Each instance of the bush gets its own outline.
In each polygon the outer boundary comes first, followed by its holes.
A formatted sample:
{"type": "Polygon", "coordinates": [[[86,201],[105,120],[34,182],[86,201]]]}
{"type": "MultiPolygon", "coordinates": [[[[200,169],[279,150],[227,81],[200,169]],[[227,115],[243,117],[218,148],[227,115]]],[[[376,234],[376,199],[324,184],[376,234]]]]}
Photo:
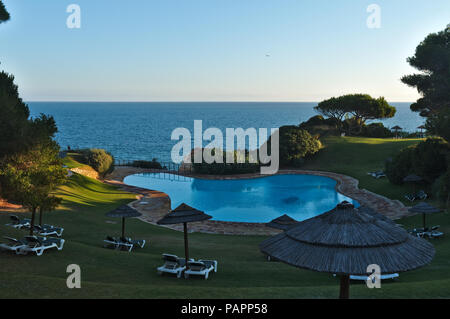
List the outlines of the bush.
{"type": "Polygon", "coordinates": [[[322,115],[318,115],[312,117],[306,121],[301,123],[298,128],[308,131],[312,135],[318,134],[321,135],[340,135],[339,126],[340,128],[339,120],[332,118],[325,119],[322,115]]]}
{"type": "MultiPolygon", "coordinates": [[[[234,157],[235,163],[226,163],[226,156],[227,152],[218,151],[222,153],[223,163],[210,163],[212,164],[204,163],[192,163],[193,167],[195,173],[200,174],[223,175],[243,174],[259,172],[261,165],[258,163],[249,163],[249,153],[246,149],[245,154],[245,163],[237,163],[237,158],[238,152],[234,150],[234,157]]],[[[212,153],[214,154],[217,150],[213,150],[212,153]]],[[[194,158],[192,155],[192,162],[194,158]]]]}
{"type": "Polygon", "coordinates": [[[150,161],[138,160],[132,162],[131,166],[140,168],[151,169],[161,169],[163,168],[161,164],[155,158],[150,161]]]}
{"type": "Polygon", "coordinates": [[[87,149],[81,150],[79,152],[81,156],[81,161],[85,164],[89,165],[99,173],[103,177],[114,169],[114,159],[112,155],[108,152],[102,149],[87,149]]]}
{"type": "Polygon", "coordinates": [[[423,178],[425,182],[431,184],[440,176],[446,172],[447,168],[447,159],[450,153],[450,148],[448,143],[444,140],[440,138],[430,138],[425,141],[418,144],[417,146],[408,148],[403,150],[390,162],[386,163],[386,174],[390,181],[395,184],[403,184],[403,178],[412,173],[418,175],[423,178]]]}
{"type": "Polygon", "coordinates": [[[443,138],[430,138],[425,141],[418,144],[415,150],[414,162],[413,163],[413,169],[415,173],[423,178],[428,182],[431,183],[440,176],[447,170],[447,158],[450,153],[450,148],[448,143],[443,138]]]}
{"type": "Polygon", "coordinates": [[[360,134],[358,135],[360,136],[372,138],[389,138],[394,136],[394,134],[387,128],[382,124],[384,123],[372,123],[368,125],[364,125],[360,134]]]}
{"type": "Polygon", "coordinates": [[[392,161],[387,161],[386,164],[385,171],[386,175],[390,182],[394,184],[399,185],[403,184],[403,180],[407,175],[411,174],[413,165],[413,159],[415,151],[414,147],[409,147],[404,149],[394,157],[392,161]]]}
{"type": "Polygon", "coordinates": [[[450,204],[450,170],[448,170],[448,171],[437,179],[433,185],[433,194],[440,200],[444,202],[448,205],[450,204]]]}
{"type": "Polygon", "coordinates": [[[321,149],[322,145],[320,141],[317,137],[314,137],[307,131],[295,126],[284,126],[279,129],[280,159],[280,165],[287,165],[298,166],[303,163],[305,159],[317,153],[321,149]]]}

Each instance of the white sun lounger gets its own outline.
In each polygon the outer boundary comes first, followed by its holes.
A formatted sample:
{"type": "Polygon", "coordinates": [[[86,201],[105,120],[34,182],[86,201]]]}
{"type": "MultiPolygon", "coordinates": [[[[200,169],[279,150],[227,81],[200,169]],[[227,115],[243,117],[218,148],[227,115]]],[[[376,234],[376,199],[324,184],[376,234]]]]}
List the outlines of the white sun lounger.
{"type": "MultiPolygon", "coordinates": [[[[395,274],[391,274],[381,275],[381,280],[395,279],[399,277],[399,274],[397,273],[393,273],[395,274]]],[[[367,276],[350,275],[350,279],[352,280],[356,280],[367,281],[369,277],[367,276]]]]}
{"type": "Polygon", "coordinates": [[[19,248],[16,252],[17,254],[21,254],[25,255],[29,253],[36,253],[37,256],[41,256],[45,250],[53,248],[57,248],[58,252],[62,250],[64,245],[64,239],[55,238],[51,238],[32,236],[25,236],[25,240],[28,244],[23,247],[19,248]]]}
{"type": "Polygon", "coordinates": [[[24,227],[29,227],[31,222],[31,220],[26,218],[22,219],[21,219],[16,215],[10,215],[10,218],[12,222],[10,224],[6,224],[6,226],[12,227],[18,229],[20,229],[24,227]]]}
{"type": "Polygon", "coordinates": [[[179,258],[178,256],[169,254],[163,254],[164,265],[161,266],[157,268],[157,270],[158,274],[162,275],[164,273],[176,274],[178,279],[181,277],[182,273],[186,268],[186,263],[184,258],[179,258]]]}
{"type": "Polygon", "coordinates": [[[27,244],[27,242],[23,240],[18,240],[14,238],[8,237],[3,237],[9,241],[6,243],[1,243],[0,246],[1,249],[6,250],[13,251],[17,253],[17,251],[21,248],[25,247],[27,244]]]}
{"type": "Polygon", "coordinates": [[[217,261],[213,260],[200,260],[198,261],[189,261],[187,264],[187,268],[184,274],[185,278],[187,279],[191,275],[200,275],[205,277],[205,280],[207,280],[210,272],[212,271],[217,272],[217,261]]]}
{"type": "Polygon", "coordinates": [[[146,241],[144,240],[134,240],[128,237],[122,238],[121,236],[120,241],[126,243],[133,245],[133,247],[144,248],[146,241]]]}
{"type": "Polygon", "coordinates": [[[55,236],[61,237],[64,230],[64,228],[52,226],[53,225],[45,225],[41,226],[39,225],[35,225],[34,228],[36,232],[40,235],[45,237],[46,236],[57,235],[55,236]]]}
{"type": "Polygon", "coordinates": [[[111,248],[119,250],[123,250],[122,249],[129,251],[127,252],[131,252],[133,248],[133,244],[132,243],[124,242],[113,237],[109,236],[108,235],[104,241],[105,243],[105,248],[111,248]]]}

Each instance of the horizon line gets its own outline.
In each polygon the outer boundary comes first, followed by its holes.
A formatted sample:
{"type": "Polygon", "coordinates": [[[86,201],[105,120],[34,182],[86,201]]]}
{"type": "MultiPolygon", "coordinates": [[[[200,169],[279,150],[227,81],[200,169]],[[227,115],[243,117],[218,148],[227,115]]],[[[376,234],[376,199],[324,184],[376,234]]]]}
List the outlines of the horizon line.
{"type": "MultiPolygon", "coordinates": [[[[184,101],[176,100],[172,101],[168,100],[156,101],[138,101],[122,100],[124,101],[118,100],[24,100],[25,103],[31,103],[35,102],[44,103],[62,103],[60,102],[69,103],[320,103],[320,101],[241,101],[237,100],[233,101],[217,101],[213,100],[199,101],[184,101]]],[[[390,103],[414,103],[414,101],[387,101],[390,103]]]]}

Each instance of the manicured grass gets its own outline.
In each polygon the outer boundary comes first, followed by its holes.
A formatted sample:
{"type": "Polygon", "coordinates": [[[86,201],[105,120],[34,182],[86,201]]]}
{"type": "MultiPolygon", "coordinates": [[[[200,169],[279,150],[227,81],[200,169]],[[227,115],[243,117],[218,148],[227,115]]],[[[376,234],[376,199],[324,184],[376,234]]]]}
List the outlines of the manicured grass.
{"type": "MultiPolygon", "coordinates": [[[[219,262],[218,273],[214,273],[207,281],[194,277],[188,280],[156,275],[156,267],[162,265],[161,254],[165,252],[183,255],[183,234],[178,232],[147,224],[135,219],[127,220],[127,233],[133,237],[146,239],[150,244],[143,249],[127,253],[102,248],[102,241],[107,234],[120,235],[120,220],[105,217],[106,212],[134,199],[134,195],[119,191],[115,188],[76,174],[59,192],[64,199],[62,208],[46,215],[45,221],[52,224],[64,226],[65,247],[62,252],[48,251],[42,256],[18,256],[8,253],[0,253],[0,298],[109,298],[325,298],[334,298],[338,296],[338,280],[331,275],[297,269],[281,263],[267,262],[259,251],[258,244],[266,237],[258,236],[234,236],[201,234],[195,233],[189,236],[192,258],[216,258],[219,262]],[[66,267],[70,264],[77,264],[81,266],[82,289],[67,289],[66,284],[66,267]]],[[[386,298],[450,298],[450,241],[446,238],[432,241],[438,251],[432,264],[421,269],[403,274],[398,282],[387,282],[382,284],[382,289],[368,289],[363,283],[354,283],[351,288],[351,297],[386,298]]],[[[356,140],[327,140],[327,149],[318,158],[323,164],[330,165],[330,169],[344,173],[354,169],[362,176],[370,166],[370,170],[379,168],[366,163],[364,168],[352,167],[348,161],[355,161],[347,152],[337,152],[341,146],[356,156],[362,147],[369,149],[364,139],[359,144],[356,140]],[[342,163],[342,172],[335,162],[342,163]]],[[[403,143],[409,142],[367,140],[368,145],[374,145],[387,154],[376,154],[381,161],[403,143]]],[[[6,214],[0,214],[0,234],[21,238],[26,232],[2,226],[9,221],[6,214]]],[[[445,232],[450,233],[448,214],[438,214],[427,219],[433,224],[441,224],[445,232]]],[[[420,224],[421,218],[417,216],[400,221],[407,227],[420,224]]]]}
{"type": "Polygon", "coordinates": [[[410,185],[404,185],[400,186],[391,184],[387,178],[376,179],[366,174],[373,171],[384,170],[384,164],[387,158],[392,157],[402,149],[419,143],[422,139],[386,139],[343,137],[330,137],[323,140],[324,148],[319,154],[305,164],[302,168],[314,170],[322,170],[345,174],[353,177],[359,180],[359,187],[364,188],[392,199],[397,199],[409,205],[411,204],[404,197],[405,193],[410,193],[412,189],[410,185]]]}

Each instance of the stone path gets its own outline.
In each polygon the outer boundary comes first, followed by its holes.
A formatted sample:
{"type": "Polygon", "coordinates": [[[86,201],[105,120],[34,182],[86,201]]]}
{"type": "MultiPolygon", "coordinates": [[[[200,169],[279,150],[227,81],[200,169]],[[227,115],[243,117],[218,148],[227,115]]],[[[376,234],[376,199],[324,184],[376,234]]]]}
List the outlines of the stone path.
{"type": "MultiPolygon", "coordinates": [[[[370,207],[380,213],[394,220],[410,215],[407,208],[400,201],[392,200],[364,189],[358,189],[358,180],[345,175],[327,172],[318,171],[296,170],[280,170],[278,174],[302,174],[323,176],[331,178],[337,181],[336,190],[342,194],[356,200],[360,203],[370,207]]],[[[161,192],[127,185],[123,183],[123,179],[128,175],[146,172],[155,172],[154,170],[125,167],[119,167],[111,174],[105,182],[106,183],[118,186],[125,191],[137,194],[138,199],[129,204],[144,215],[139,219],[152,224],[157,224],[155,223],[170,211],[170,200],[169,196],[161,192]]],[[[220,234],[245,235],[271,235],[278,234],[280,231],[266,227],[263,223],[243,223],[216,221],[209,220],[202,222],[189,224],[188,228],[190,232],[196,232],[220,234]]],[[[217,179],[224,180],[248,178],[260,178],[265,176],[258,174],[251,174],[224,176],[199,176],[186,174],[186,176],[207,179],[217,179]]],[[[170,225],[165,227],[180,231],[182,231],[182,225],[170,225]]]]}

